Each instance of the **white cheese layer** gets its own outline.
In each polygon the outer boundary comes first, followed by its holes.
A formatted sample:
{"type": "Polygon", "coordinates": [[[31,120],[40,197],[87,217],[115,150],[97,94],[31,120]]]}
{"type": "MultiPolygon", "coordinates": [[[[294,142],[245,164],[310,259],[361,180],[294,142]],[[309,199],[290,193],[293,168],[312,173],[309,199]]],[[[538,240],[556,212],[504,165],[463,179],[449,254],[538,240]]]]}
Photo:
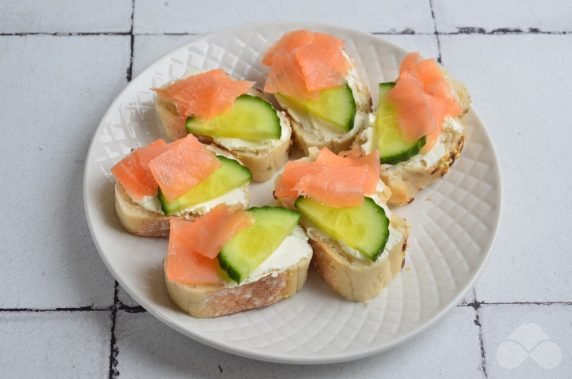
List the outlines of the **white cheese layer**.
{"type": "Polygon", "coordinates": [[[229,206],[232,206],[240,204],[244,205],[246,207],[248,203],[248,196],[246,192],[242,186],[230,191],[218,197],[208,201],[198,204],[186,209],[184,209],[174,214],[175,216],[179,216],[184,215],[188,213],[192,213],[194,215],[203,215],[207,213],[218,205],[223,203],[229,206]]]}
{"type": "Polygon", "coordinates": [[[427,152],[417,154],[402,164],[410,167],[418,169],[434,166],[437,163],[447,154],[446,147],[447,143],[463,132],[463,126],[458,119],[451,117],[447,117],[443,124],[443,129],[438,139],[432,148],[427,152]]]}
{"type": "MultiPolygon", "coordinates": [[[[300,226],[296,226],[290,234],[286,237],[275,251],[244,281],[240,285],[255,282],[264,277],[272,274],[282,272],[295,265],[305,258],[309,259],[312,255],[312,249],[309,244],[307,235],[300,226]]],[[[225,287],[234,287],[238,285],[236,282],[227,282],[225,287]]]]}
{"type": "Polygon", "coordinates": [[[281,133],[280,139],[270,139],[260,142],[249,141],[237,138],[213,138],[214,142],[218,145],[222,146],[229,150],[264,150],[271,149],[287,140],[289,140],[291,135],[290,123],[285,113],[281,111],[276,111],[280,121],[281,133]]]}
{"type": "MultiPolygon", "coordinates": [[[[180,216],[191,212],[194,215],[204,215],[218,205],[223,203],[229,206],[241,204],[245,207],[248,205],[248,195],[242,186],[230,191],[218,197],[182,210],[173,214],[176,216],[180,216]]],[[[135,202],[147,210],[156,213],[162,214],[160,202],[156,196],[148,196],[135,202]]]]}
{"type": "Polygon", "coordinates": [[[141,206],[145,209],[149,211],[162,214],[161,205],[157,197],[158,196],[146,196],[139,200],[133,200],[133,201],[141,206]]]}

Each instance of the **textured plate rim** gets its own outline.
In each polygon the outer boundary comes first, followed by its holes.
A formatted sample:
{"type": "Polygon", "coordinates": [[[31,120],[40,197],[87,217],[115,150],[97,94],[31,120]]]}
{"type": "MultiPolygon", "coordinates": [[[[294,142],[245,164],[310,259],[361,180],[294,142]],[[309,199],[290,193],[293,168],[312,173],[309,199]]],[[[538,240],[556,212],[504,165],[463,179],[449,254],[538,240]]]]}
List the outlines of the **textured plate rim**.
{"type": "Polygon", "coordinates": [[[474,117],[482,127],[482,131],[491,145],[492,155],[492,164],[496,169],[495,181],[498,186],[498,210],[493,221],[494,228],[489,244],[483,251],[484,255],[472,277],[452,300],[444,306],[430,318],[421,323],[417,327],[385,344],[373,345],[368,349],[352,352],[346,352],[317,357],[302,357],[290,358],[284,354],[280,355],[264,353],[259,351],[248,351],[201,336],[188,329],[181,327],[157,311],[152,303],[145,298],[134,295],[107,259],[93,230],[91,212],[88,205],[87,172],[89,163],[88,159],[96,142],[95,138],[103,123],[122,97],[134,87],[136,82],[139,78],[148,74],[156,64],[179,50],[187,48],[191,44],[198,43],[220,34],[228,34],[239,30],[271,27],[294,28],[312,27],[325,28],[345,33],[356,34],[363,38],[380,40],[396,49],[404,51],[406,50],[378,36],[363,31],[326,23],[312,22],[263,22],[259,23],[247,23],[195,37],[191,36],[189,41],[165,54],[149,65],[127,84],[121,92],[117,95],[109,106],[92,134],[91,142],[87,152],[83,178],[83,203],[90,234],[98,252],[105,265],[115,279],[127,293],[137,301],[145,310],[165,324],[186,336],[213,348],[250,359],[287,364],[300,364],[311,365],[339,363],[356,360],[372,356],[391,349],[419,335],[444,317],[465,295],[474,284],[488,261],[495,244],[503,207],[502,174],[497,153],[490,135],[486,127],[472,106],[471,111],[474,117]]]}

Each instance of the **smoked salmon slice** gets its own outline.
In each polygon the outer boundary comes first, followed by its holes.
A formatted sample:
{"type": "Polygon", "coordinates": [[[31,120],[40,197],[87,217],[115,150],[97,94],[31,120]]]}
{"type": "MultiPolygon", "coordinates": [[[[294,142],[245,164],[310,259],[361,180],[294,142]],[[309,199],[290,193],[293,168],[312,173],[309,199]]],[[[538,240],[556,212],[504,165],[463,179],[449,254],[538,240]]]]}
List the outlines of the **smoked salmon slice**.
{"type": "Polygon", "coordinates": [[[336,167],[352,167],[358,169],[364,169],[367,173],[367,181],[364,189],[366,194],[371,194],[375,193],[380,174],[379,153],[376,151],[364,156],[341,155],[337,155],[327,149],[322,149],[316,160],[316,162],[320,163],[326,166],[336,167]]]}
{"type": "Polygon", "coordinates": [[[306,196],[332,207],[346,207],[360,205],[363,201],[363,195],[374,193],[379,179],[379,158],[377,152],[361,157],[343,157],[335,154],[326,148],[323,148],[314,162],[300,161],[288,162],[276,185],[275,196],[283,201],[287,205],[291,207],[298,196],[306,196]]]}
{"type": "Polygon", "coordinates": [[[311,99],[316,99],[319,95],[320,91],[342,85],[345,81],[345,77],[351,66],[343,50],[343,41],[331,35],[303,30],[297,30],[285,34],[275,45],[270,48],[262,59],[262,63],[270,68],[264,90],[269,93],[280,93],[288,96],[311,99]]]}
{"type": "Polygon", "coordinates": [[[153,177],[149,168],[149,162],[167,150],[169,146],[167,143],[159,139],[147,146],[136,149],[130,154],[114,165],[111,171],[130,197],[137,201],[147,196],[155,196],[158,188],[158,184],[153,177]]]}
{"type": "Polygon", "coordinates": [[[184,233],[178,234],[172,237],[180,239],[181,243],[186,244],[188,250],[206,257],[212,259],[216,258],[225,243],[232,239],[235,234],[253,223],[252,217],[245,210],[233,210],[224,204],[220,204],[205,215],[197,219],[193,222],[187,222],[184,226],[184,233]]]}
{"type": "Polygon", "coordinates": [[[177,282],[183,284],[222,284],[223,281],[219,274],[219,264],[216,258],[209,258],[197,253],[194,249],[190,248],[185,235],[194,222],[177,219],[170,219],[170,234],[168,246],[166,272],[168,280],[177,282]]]}
{"type": "Polygon", "coordinates": [[[149,162],[149,167],[152,175],[167,200],[171,201],[184,194],[207,177],[220,166],[220,161],[216,158],[215,154],[211,152],[192,135],[188,135],[184,138],[174,142],[169,145],[169,149],[153,159],[149,162]]]}
{"type": "Polygon", "coordinates": [[[450,116],[458,116],[462,114],[462,109],[455,98],[451,87],[435,59],[424,59],[417,53],[409,53],[401,63],[399,77],[394,88],[387,95],[389,100],[395,108],[401,128],[406,138],[413,141],[428,135],[425,149],[429,149],[436,140],[436,136],[441,132],[443,121],[450,116]]]}
{"type": "Polygon", "coordinates": [[[237,97],[245,93],[253,86],[254,82],[246,81],[236,80],[231,77],[221,69],[215,69],[179,80],[164,88],[158,88],[152,89],[161,97],[174,103],[181,118],[184,119],[191,116],[208,119],[231,109],[237,97]]]}

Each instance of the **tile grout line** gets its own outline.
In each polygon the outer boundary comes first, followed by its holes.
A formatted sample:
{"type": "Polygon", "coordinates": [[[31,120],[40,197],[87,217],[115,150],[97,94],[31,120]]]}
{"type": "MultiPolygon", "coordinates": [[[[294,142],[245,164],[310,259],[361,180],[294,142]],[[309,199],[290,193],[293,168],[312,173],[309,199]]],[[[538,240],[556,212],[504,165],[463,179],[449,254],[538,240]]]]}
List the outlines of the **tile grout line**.
{"type": "Polygon", "coordinates": [[[10,312],[32,313],[69,312],[95,312],[108,311],[112,310],[113,306],[105,307],[97,307],[90,305],[91,306],[68,307],[44,308],[0,308],[0,313],[6,312],[6,313],[10,312]]]}
{"type": "Polygon", "coordinates": [[[115,334],[117,317],[117,311],[119,302],[118,297],[118,282],[114,280],[114,294],[113,301],[114,303],[112,307],[110,316],[111,320],[110,337],[110,346],[108,379],[116,378],[119,374],[116,369],[118,362],[117,357],[119,352],[118,350],[116,336],[115,334]]]}
{"type": "Polygon", "coordinates": [[[543,302],[535,301],[525,301],[503,302],[493,302],[479,301],[475,301],[470,303],[461,303],[456,306],[459,307],[471,307],[475,308],[476,307],[484,306],[513,305],[533,305],[544,306],[563,305],[568,306],[572,305],[572,301],[547,301],[543,302]]]}
{"type": "MultiPolygon", "coordinates": [[[[523,28],[497,28],[487,31],[485,28],[465,26],[467,27],[457,27],[457,31],[443,32],[436,31],[430,32],[417,32],[410,28],[406,28],[400,31],[372,31],[371,34],[376,35],[426,35],[445,36],[468,35],[533,35],[537,34],[542,35],[568,35],[572,34],[572,30],[543,30],[533,27],[523,28]]],[[[18,32],[10,33],[6,32],[0,33],[0,37],[23,36],[58,36],[62,37],[73,36],[191,36],[204,35],[209,33],[195,32],[176,32],[154,33],[136,33],[131,30],[124,32],[18,32]]],[[[434,21],[434,28],[436,29],[436,21],[434,21]]]]}
{"type": "Polygon", "coordinates": [[[438,51],[438,55],[437,60],[441,65],[442,63],[441,43],[437,27],[437,25],[434,8],[433,5],[433,0],[429,0],[431,15],[433,23],[434,31],[434,35],[436,39],[438,51]]]}
{"type": "MultiPolygon", "coordinates": [[[[119,348],[117,344],[116,330],[118,309],[123,305],[118,296],[118,290],[119,286],[117,281],[114,282],[114,291],[113,306],[111,314],[112,326],[111,324],[110,343],[109,370],[108,375],[108,379],[113,379],[119,376],[119,372],[117,369],[119,361],[119,348]]],[[[132,78],[134,51],[134,24],[135,0],[132,0],[131,5],[131,15],[130,19],[131,23],[129,34],[130,38],[130,55],[128,67],[126,71],[126,81],[130,82],[132,78]]]]}
{"type": "Polygon", "coordinates": [[[467,26],[463,27],[457,27],[457,31],[449,32],[437,32],[438,35],[470,35],[474,34],[485,35],[517,35],[521,34],[528,35],[536,34],[555,35],[563,35],[572,34],[572,31],[566,30],[550,30],[546,31],[535,27],[530,27],[522,29],[520,28],[507,28],[509,27],[496,28],[488,31],[481,27],[474,27],[467,26]]]}
{"type": "Polygon", "coordinates": [[[480,303],[475,302],[472,306],[475,313],[475,317],[473,321],[476,326],[477,326],[478,330],[479,343],[480,347],[481,363],[481,369],[485,378],[488,378],[488,375],[486,365],[486,356],[484,346],[482,327],[480,320],[480,316],[479,311],[480,307],[480,303]]]}
{"type": "Polygon", "coordinates": [[[131,34],[128,32],[16,32],[14,33],[0,33],[0,36],[59,36],[63,37],[70,36],[127,36],[131,34]]]}
{"type": "MultiPolygon", "coordinates": [[[[34,308],[24,307],[20,308],[16,307],[10,308],[0,308],[0,313],[34,313],[81,312],[98,312],[113,311],[114,306],[113,305],[105,307],[89,305],[90,306],[67,307],[45,308],[34,308]]],[[[497,302],[475,301],[468,303],[460,303],[455,306],[458,307],[466,307],[495,306],[507,305],[508,306],[528,305],[537,306],[572,306],[572,301],[526,301],[504,302],[497,302]]],[[[129,313],[143,313],[147,311],[141,305],[132,306],[124,304],[118,299],[117,307],[117,311],[121,311],[129,313]]]]}
{"type": "MultiPolygon", "coordinates": [[[[90,306],[67,307],[45,308],[32,308],[26,307],[20,308],[16,307],[10,308],[0,308],[0,313],[46,313],[69,312],[96,312],[113,311],[113,305],[106,307],[88,305],[90,306]]],[[[522,305],[545,306],[572,306],[572,301],[527,301],[499,302],[474,301],[469,303],[460,303],[455,306],[458,307],[463,307],[498,306],[502,305],[515,306],[522,305]]],[[[141,305],[132,306],[124,304],[118,299],[117,310],[129,313],[143,313],[147,311],[141,305]]]]}
{"type": "Polygon", "coordinates": [[[134,31],[134,20],[135,4],[135,0],[132,0],[131,26],[130,29],[129,33],[130,37],[130,59],[128,68],[126,72],[126,78],[128,82],[130,82],[132,78],[133,59],[134,55],[134,40],[135,36],[134,31]]]}

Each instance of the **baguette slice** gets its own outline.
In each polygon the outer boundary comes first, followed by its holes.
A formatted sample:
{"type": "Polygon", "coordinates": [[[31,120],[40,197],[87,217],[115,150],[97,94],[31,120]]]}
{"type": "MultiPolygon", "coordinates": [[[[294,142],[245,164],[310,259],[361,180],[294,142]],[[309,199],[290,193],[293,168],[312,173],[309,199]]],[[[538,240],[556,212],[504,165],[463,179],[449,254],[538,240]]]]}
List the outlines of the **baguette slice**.
{"type": "MultiPolygon", "coordinates": [[[[230,152],[238,158],[251,172],[253,177],[253,181],[260,182],[266,181],[272,177],[275,171],[284,165],[288,159],[288,153],[291,142],[291,136],[292,134],[290,120],[283,111],[277,111],[280,121],[282,133],[280,140],[257,144],[251,143],[240,144],[232,143],[227,138],[214,138],[203,136],[196,136],[204,143],[212,143],[230,152]]],[[[167,136],[174,140],[184,137],[186,134],[185,130],[178,127],[181,122],[175,105],[171,102],[159,95],[157,95],[155,106],[164,131],[167,136]]],[[[256,90],[250,90],[249,94],[263,98],[260,92],[256,90]]]]}
{"type": "MultiPolygon", "coordinates": [[[[297,264],[279,272],[274,272],[254,282],[233,287],[197,285],[185,285],[166,279],[167,290],[174,303],[185,312],[196,318],[211,318],[230,314],[250,309],[265,307],[291,297],[304,286],[311,258],[310,256],[300,260],[297,264]]],[[[166,273],[167,261],[166,257],[164,266],[166,273]]]]}
{"type": "MultiPolygon", "coordinates": [[[[374,262],[358,259],[345,253],[339,243],[302,219],[301,223],[309,237],[313,252],[312,265],[315,269],[331,288],[346,299],[358,302],[365,302],[377,296],[399,273],[404,264],[409,230],[409,224],[402,218],[392,213],[388,215],[390,222],[390,226],[400,234],[398,239],[390,250],[385,252],[374,262]]],[[[384,205],[391,196],[391,189],[380,180],[377,187],[376,200],[384,205]]],[[[319,152],[317,148],[311,148],[309,156],[300,160],[302,161],[315,160],[319,152]]],[[[288,206],[279,199],[283,205],[288,206]]],[[[384,206],[384,210],[389,211],[384,206]]]]}
{"type": "Polygon", "coordinates": [[[316,229],[305,225],[314,253],[311,264],[331,288],[346,299],[357,302],[366,302],[377,296],[400,272],[404,265],[409,231],[407,221],[393,214],[390,221],[391,226],[401,233],[401,237],[391,250],[385,252],[374,262],[356,259],[345,254],[338,243],[316,229]]]}
{"type": "MultiPolygon", "coordinates": [[[[431,184],[447,173],[449,169],[460,155],[464,145],[465,135],[465,126],[461,118],[450,118],[445,120],[443,130],[438,138],[443,148],[438,147],[438,142],[432,150],[424,154],[418,154],[408,160],[394,165],[382,164],[381,178],[391,189],[392,195],[388,202],[389,206],[401,206],[411,203],[419,191],[431,184]],[[437,148],[441,150],[432,151],[437,148]]],[[[471,101],[470,96],[465,86],[460,82],[454,79],[443,69],[445,77],[450,84],[454,94],[463,111],[463,115],[469,111],[471,101]]],[[[367,153],[371,150],[370,146],[375,142],[369,140],[373,134],[370,129],[374,126],[370,125],[356,139],[355,144],[363,153],[367,153]]]]}
{"type": "Polygon", "coordinates": [[[295,112],[277,99],[277,103],[290,115],[295,146],[307,156],[311,147],[316,147],[320,149],[325,146],[335,153],[349,149],[357,136],[367,124],[368,115],[371,111],[372,102],[369,90],[367,86],[358,74],[353,61],[346,55],[351,64],[351,68],[346,78],[351,88],[356,105],[356,114],[353,128],[348,132],[344,134],[336,134],[327,130],[327,126],[320,127],[315,126],[308,117],[295,112]]]}

